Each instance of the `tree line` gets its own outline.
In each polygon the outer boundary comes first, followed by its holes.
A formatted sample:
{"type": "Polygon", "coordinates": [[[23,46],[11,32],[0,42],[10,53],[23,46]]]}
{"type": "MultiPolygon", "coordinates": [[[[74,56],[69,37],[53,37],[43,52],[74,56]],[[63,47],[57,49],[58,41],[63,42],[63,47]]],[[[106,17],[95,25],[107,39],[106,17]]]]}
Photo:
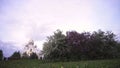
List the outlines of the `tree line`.
{"type": "MultiPolygon", "coordinates": [[[[84,32],[80,33],[76,31],[68,31],[67,30],[66,35],[61,32],[63,31],[59,30],[56,30],[53,35],[47,37],[47,39],[45,43],[44,41],[43,47],[43,51],[42,51],[44,56],[44,60],[62,61],[67,61],[84,60],[88,60],[105,59],[109,59],[120,58],[120,42],[116,39],[116,35],[112,32],[110,31],[106,31],[106,32],[101,30],[95,31],[91,33],[89,32],[84,32]]],[[[36,53],[32,53],[31,56],[27,57],[29,56],[25,53],[23,53],[24,57],[23,55],[22,59],[27,59],[25,58],[32,59],[37,59],[38,55],[37,57],[36,53]]],[[[21,59],[20,52],[18,51],[19,52],[14,52],[13,55],[10,56],[9,59],[21,59]]],[[[3,58],[3,53],[1,49],[0,51],[0,60],[4,59],[3,58]]]]}
{"type": "Polygon", "coordinates": [[[54,32],[54,35],[50,36],[48,36],[46,42],[44,42],[43,47],[44,57],[45,59],[54,60],[59,60],[57,61],[61,60],[65,61],[74,60],[88,60],[103,59],[107,59],[120,58],[120,44],[118,40],[117,41],[116,36],[113,32],[109,31],[103,32],[105,31],[100,30],[92,32],[93,33],[88,32],[84,32],[80,33],[76,31],[68,31],[67,30],[66,35],[62,33],[62,31],[60,30],[58,30],[54,32]]]}
{"type": "Polygon", "coordinates": [[[38,56],[36,52],[33,51],[38,47],[35,45],[34,46],[34,42],[35,41],[32,40],[28,41],[28,42],[25,46],[23,50],[23,52],[17,51],[16,51],[9,57],[4,57],[3,54],[2,50],[0,50],[0,60],[13,60],[26,59],[38,59],[38,56]]]}
{"type": "Polygon", "coordinates": [[[21,53],[19,51],[15,51],[10,57],[4,57],[3,54],[2,50],[0,50],[0,61],[5,60],[5,61],[8,60],[14,60],[27,59],[38,59],[38,57],[36,53],[32,53],[28,58],[28,56],[25,52],[23,57],[22,55],[21,57],[21,53]]]}

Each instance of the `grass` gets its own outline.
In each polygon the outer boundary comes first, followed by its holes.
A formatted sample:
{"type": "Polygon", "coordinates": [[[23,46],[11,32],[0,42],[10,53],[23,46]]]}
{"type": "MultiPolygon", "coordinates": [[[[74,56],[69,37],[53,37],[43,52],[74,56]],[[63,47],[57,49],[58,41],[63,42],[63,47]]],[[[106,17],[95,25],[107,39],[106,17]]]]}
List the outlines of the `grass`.
{"type": "Polygon", "coordinates": [[[55,62],[49,63],[51,62],[47,63],[39,60],[16,60],[4,61],[0,61],[0,68],[120,68],[120,59],[116,59],[112,60],[99,60],[89,61],[85,61],[71,62],[55,62]]]}

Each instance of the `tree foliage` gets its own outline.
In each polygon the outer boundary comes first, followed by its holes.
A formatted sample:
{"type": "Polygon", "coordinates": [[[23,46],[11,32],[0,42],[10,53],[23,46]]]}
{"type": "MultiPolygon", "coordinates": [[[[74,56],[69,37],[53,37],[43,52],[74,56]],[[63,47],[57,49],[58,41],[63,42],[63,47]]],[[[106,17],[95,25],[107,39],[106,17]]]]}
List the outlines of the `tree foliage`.
{"type": "Polygon", "coordinates": [[[10,60],[16,60],[21,58],[19,50],[18,52],[14,52],[12,56],[9,57],[10,60]]]}
{"type": "Polygon", "coordinates": [[[30,59],[38,59],[38,57],[36,53],[32,53],[30,56],[30,59]]]}
{"type": "Polygon", "coordinates": [[[1,49],[0,51],[0,61],[1,61],[3,57],[3,53],[1,49]]]}
{"type": "Polygon", "coordinates": [[[36,53],[37,49],[37,46],[35,45],[33,40],[31,40],[25,45],[24,50],[24,52],[22,54],[22,58],[27,59],[37,59],[38,57],[36,53]]]}
{"type": "Polygon", "coordinates": [[[120,50],[120,45],[116,39],[116,35],[110,31],[107,31],[105,32],[101,30],[96,31],[92,32],[94,33],[86,32],[79,33],[75,31],[70,31],[66,32],[66,37],[60,30],[56,30],[58,31],[54,32],[54,35],[48,37],[46,43],[45,41],[43,49],[45,57],[45,58],[50,59],[59,59],[63,58],[61,59],[77,60],[82,60],[86,59],[84,60],[91,59],[107,59],[116,58],[120,56],[119,54],[120,50]]]}
{"type": "Polygon", "coordinates": [[[47,42],[44,43],[44,45],[43,49],[45,58],[52,59],[62,59],[67,57],[66,54],[67,56],[67,51],[66,38],[64,34],[62,34],[62,31],[58,30],[55,32],[54,31],[54,35],[47,37],[47,42]]]}
{"type": "Polygon", "coordinates": [[[67,45],[69,46],[70,50],[70,55],[71,59],[81,59],[81,57],[86,57],[84,55],[88,52],[89,48],[88,44],[90,35],[90,33],[88,32],[81,33],[81,34],[75,31],[70,31],[72,32],[67,32],[67,37],[66,35],[67,41],[67,45]]]}

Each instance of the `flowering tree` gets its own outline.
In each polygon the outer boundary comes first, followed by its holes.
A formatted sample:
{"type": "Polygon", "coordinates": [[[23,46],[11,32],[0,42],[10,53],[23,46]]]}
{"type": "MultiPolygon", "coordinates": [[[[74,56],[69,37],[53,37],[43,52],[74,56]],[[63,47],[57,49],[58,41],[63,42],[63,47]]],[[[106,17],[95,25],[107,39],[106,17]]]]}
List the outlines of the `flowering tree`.
{"type": "Polygon", "coordinates": [[[36,55],[37,56],[36,52],[37,48],[36,44],[35,46],[34,43],[34,42],[35,41],[31,40],[25,45],[24,49],[24,53],[23,51],[22,57],[26,57],[26,58],[30,57],[34,55],[35,56],[36,55]]]}
{"type": "Polygon", "coordinates": [[[26,58],[37,59],[38,57],[38,59],[42,58],[43,60],[43,52],[37,48],[37,45],[35,45],[33,40],[31,40],[25,45],[23,53],[21,55],[22,58],[26,58]]]}

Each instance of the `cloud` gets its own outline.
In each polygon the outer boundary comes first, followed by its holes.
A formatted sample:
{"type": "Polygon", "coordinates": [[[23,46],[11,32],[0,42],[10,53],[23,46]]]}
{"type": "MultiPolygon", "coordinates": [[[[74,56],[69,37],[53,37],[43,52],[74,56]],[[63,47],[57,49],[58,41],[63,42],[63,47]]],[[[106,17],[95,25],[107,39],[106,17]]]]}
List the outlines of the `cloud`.
{"type": "Polygon", "coordinates": [[[76,29],[81,31],[83,28],[83,30],[88,29],[88,28],[90,25],[87,20],[85,20],[87,16],[89,16],[91,13],[89,7],[86,3],[83,2],[83,4],[81,3],[81,6],[85,6],[85,8],[83,7],[80,9],[76,9],[80,7],[80,6],[75,5],[80,3],[79,1],[60,1],[50,1],[46,0],[46,1],[37,0],[33,1],[34,0],[25,1],[21,0],[23,1],[16,1],[15,2],[13,1],[8,3],[9,5],[2,10],[4,11],[1,16],[0,14],[0,19],[2,22],[4,32],[2,33],[3,35],[6,34],[6,37],[2,36],[5,37],[1,40],[6,40],[23,42],[28,39],[33,38],[36,40],[41,40],[54,31],[59,28],[59,29],[68,30],[72,29],[76,29]],[[88,11],[89,9],[89,13],[88,11]],[[79,29],[80,27],[81,29],[79,29]],[[84,5],[85,4],[87,5],[84,5]],[[85,23],[82,23],[83,22],[85,23]],[[6,24],[3,24],[4,23],[6,24]],[[66,25],[68,26],[65,26],[66,25]],[[74,28],[71,28],[72,27],[74,28]]]}
{"type": "Polygon", "coordinates": [[[16,47],[15,45],[17,44],[10,42],[4,42],[0,40],[0,50],[4,51],[3,52],[3,55],[6,57],[8,57],[12,55],[14,51],[21,51],[22,48],[16,47]]]}
{"type": "Polygon", "coordinates": [[[23,47],[26,42],[30,39],[33,39],[41,50],[42,48],[42,43],[45,41],[46,37],[47,36],[52,35],[55,30],[60,29],[65,33],[67,31],[71,30],[75,30],[79,32],[86,31],[92,31],[100,29],[107,30],[112,30],[117,33],[120,30],[118,25],[120,20],[119,8],[118,9],[119,2],[116,0],[112,1],[114,0],[107,1],[107,0],[70,0],[11,0],[3,0],[2,3],[3,4],[0,4],[1,9],[0,10],[0,39],[4,42],[12,42],[17,43],[17,44],[13,46],[23,47]],[[113,27],[115,28],[110,28],[113,27]]]}

